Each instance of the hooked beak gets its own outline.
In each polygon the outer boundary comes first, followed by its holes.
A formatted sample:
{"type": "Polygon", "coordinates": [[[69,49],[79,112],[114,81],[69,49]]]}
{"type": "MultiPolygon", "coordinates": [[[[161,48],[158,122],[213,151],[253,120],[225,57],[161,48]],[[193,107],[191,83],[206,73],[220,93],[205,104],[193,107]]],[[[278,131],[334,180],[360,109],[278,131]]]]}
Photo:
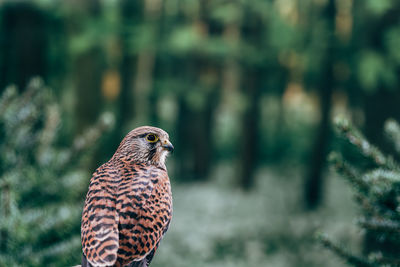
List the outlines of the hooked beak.
{"type": "Polygon", "coordinates": [[[170,152],[173,152],[174,148],[174,147],[170,141],[168,140],[164,140],[162,143],[162,147],[166,150],[170,152]]]}

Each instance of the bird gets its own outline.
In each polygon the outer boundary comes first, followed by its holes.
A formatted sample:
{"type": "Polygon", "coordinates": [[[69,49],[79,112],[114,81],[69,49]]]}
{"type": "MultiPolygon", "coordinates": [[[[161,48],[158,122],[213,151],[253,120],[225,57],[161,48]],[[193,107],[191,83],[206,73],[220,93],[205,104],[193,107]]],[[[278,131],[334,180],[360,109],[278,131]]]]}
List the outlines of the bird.
{"type": "Polygon", "coordinates": [[[174,149],[167,132],[157,127],[141,126],[129,132],[124,138],[110,160],[96,169],[91,178],[82,214],[81,226],[82,260],[82,267],[93,266],[112,266],[147,267],[152,260],[161,240],[168,229],[172,216],[172,197],[170,181],[166,166],[166,158],[174,149]]]}

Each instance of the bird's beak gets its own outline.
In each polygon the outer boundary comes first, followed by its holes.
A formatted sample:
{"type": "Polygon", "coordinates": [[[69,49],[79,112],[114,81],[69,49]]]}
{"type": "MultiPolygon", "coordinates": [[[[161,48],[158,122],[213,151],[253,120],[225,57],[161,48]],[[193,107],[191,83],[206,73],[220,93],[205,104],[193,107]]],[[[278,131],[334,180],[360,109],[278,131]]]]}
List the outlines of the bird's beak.
{"type": "Polygon", "coordinates": [[[170,141],[169,140],[166,140],[162,141],[162,147],[166,150],[170,152],[173,152],[174,148],[174,147],[170,141]]]}

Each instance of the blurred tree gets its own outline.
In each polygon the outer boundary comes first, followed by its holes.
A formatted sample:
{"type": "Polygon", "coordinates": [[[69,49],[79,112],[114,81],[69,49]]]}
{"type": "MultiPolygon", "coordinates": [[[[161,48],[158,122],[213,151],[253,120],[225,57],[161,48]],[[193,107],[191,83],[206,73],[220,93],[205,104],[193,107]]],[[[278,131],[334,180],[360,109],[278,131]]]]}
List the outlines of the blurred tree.
{"type": "Polygon", "coordinates": [[[75,125],[78,133],[93,122],[104,108],[116,114],[117,127],[101,147],[93,161],[103,161],[114,150],[125,133],[136,124],[160,124],[176,137],[177,176],[190,180],[207,179],[214,164],[227,159],[238,162],[237,180],[240,186],[250,189],[258,163],[271,164],[291,159],[307,165],[304,198],[308,208],[316,207],[322,197],[323,180],[321,175],[329,141],[329,120],[333,98],[337,87],[343,95],[348,95],[350,105],[358,108],[357,118],[365,118],[366,135],[379,142],[383,118],[389,115],[397,117],[399,57],[399,27],[396,15],[399,8],[397,2],[390,0],[375,5],[372,1],[346,1],[280,0],[240,2],[207,0],[201,1],[166,1],[152,0],[128,1],[70,1],[61,3],[36,1],[12,3],[8,1],[1,4],[1,42],[0,75],[4,85],[10,81],[11,73],[22,76],[16,79],[21,86],[28,75],[19,73],[16,61],[20,65],[35,70],[51,83],[66,87],[59,96],[69,112],[64,113],[66,124],[75,125]],[[305,112],[314,102],[314,95],[319,99],[315,117],[305,112]],[[21,15],[28,9],[35,14],[31,27],[21,15]],[[27,46],[38,51],[29,52],[29,57],[12,52],[27,46]],[[301,136],[309,136],[319,117],[311,147],[301,136]],[[306,115],[294,118],[291,113],[294,106],[306,115]],[[312,100],[306,103],[293,101],[298,95],[312,100]],[[54,16],[59,21],[57,27],[52,26],[54,16]],[[302,156],[308,154],[310,159],[306,163],[302,156]],[[219,138],[222,134],[225,139],[221,146],[219,138]],[[28,32],[26,41],[22,30],[28,32]],[[38,38],[30,40],[32,34],[38,38]]]}
{"type": "Polygon", "coordinates": [[[74,141],[73,145],[66,147],[58,145],[60,133],[64,130],[61,126],[61,116],[59,108],[49,91],[40,79],[36,78],[31,81],[23,94],[18,95],[16,86],[11,86],[6,89],[0,98],[0,219],[0,266],[60,266],[73,265],[80,261],[81,252],[80,247],[80,219],[83,201],[88,182],[87,163],[87,156],[92,153],[96,142],[104,132],[111,127],[113,120],[112,114],[103,115],[96,125],[88,130],[74,141]]]}
{"type": "Polygon", "coordinates": [[[129,121],[131,116],[135,116],[135,105],[137,104],[134,97],[135,84],[135,77],[138,77],[134,74],[137,72],[138,58],[136,47],[134,46],[135,42],[139,42],[139,38],[143,36],[136,34],[141,33],[139,30],[143,20],[144,6],[144,1],[136,1],[122,0],[119,2],[120,26],[120,40],[121,56],[122,56],[120,68],[121,78],[121,92],[118,105],[116,135],[116,142],[120,142],[125,134],[123,126],[129,121]]]}
{"type": "Polygon", "coordinates": [[[383,126],[386,119],[390,116],[400,121],[400,113],[398,108],[398,104],[400,100],[400,64],[393,46],[398,46],[400,44],[397,37],[400,29],[399,15],[400,9],[400,3],[397,1],[387,1],[387,4],[379,5],[372,4],[371,1],[355,1],[354,6],[356,11],[354,17],[355,24],[354,41],[353,45],[357,45],[358,54],[353,58],[355,67],[357,70],[357,86],[360,92],[363,96],[364,103],[365,123],[365,134],[370,141],[376,144],[382,149],[387,152],[394,152],[391,145],[383,137],[383,126]]]}
{"type": "Polygon", "coordinates": [[[259,127],[260,117],[260,101],[261,91],[259,85],[259,76],[257,72],[246,71],[244,80],[246,84],[247,97],[247,103],[242,120],[242,132],[240,145],[241,147],[241,168],[239,173],[240,177],[239,178],[242,188],[249,190],[253,186],[254,180],[254,172],[258,163],[260,147],[260,131],[259,127]]]}
{"type": "MultiPolygon", "coordinates": [[[[320,236],[322,243],[355,266],[399,266],[400,260],[399,248],[400,244],[400,217],[399,208],[400,204],[399,200],[400,190],[400,165],[390,156],[383,153],[376,147],[367,141],[362,134],[345,119],[337,119],[336,123],[336,127],[339,132],[357,151],[363,157],[355,162],[348,160],[349,155],[341,153],[332,153],[330,159],[337,171],[343,175],[352,185],[356,191],[356,200],[361,209],[362,215],[358,222],[359,226],[365,230],[365,244],[364,249],[365,257],[356,256],[352,253],[338,245],[329,238],[324,235],[320,236]]],[[[400,136],[400,128],[399,124],[392,120],[386,122],[386,133],[392,138],[392,143],[399,154],[400,136]]]]}
{"type": "MultiPolygon", "coordinates": [[[[193,103],[193,100],[188,99],[192,116],[191,131],[193,137],[193,146],[194,164],[193,169],[195,180],[203,180],[207,179],[210,171],[213,160],[214,144],[212,135],[214,124],[214,119],[216,108],[220,100],[220,77],[221,73],[219,60],[214,58],[212,53],[208,54],[205,59],[200,53],[196,55],[192,63],[192,73],[196,86],[190,89],[196,96],[198,103],[193,103]]],[[[203,37],[211,39],[217,30],[217,25],[210,17],[210,1],[201,0],[199,10],[199,21],[194,21],[195,27],[199,28],[203,37]]]]}
{"type": "Polygon", "coordinates": [[[335,37],[335,25],[336,15],[335,0],[329,0],[322,15],[322,16],[326,21],[326,26],[322,36],[318,36],[323,43],[321,70],[319,74],[316,74],[319,76],[317,85],[319,94],[319,110],[321,117],[319,125],[316,133],[315,142],[312,149],[308,172],[305,184],[305,204],[308,209],[314,209],[320,204],[322,196],[323,172],[330,139],[330,128],[332,97],[335,85],[334,74],[334,69],[335,59],[337,55],[337,41],[335,37]]]}
{"type": "Polygon", "coordinates": [[[105,61],[103,56],[103,46],[99,41],[103,33],[100,28],[101,24],[102,8],[101,2],[97,0],[90,0],[77,4],[73,2],[70,3],[70,16],[66,23],[70,23],[67,27],[72,38],[70,53],[74,56],[72,65],[75,94],[76,98],[75,109],[75,127],[76,133],[81,133],[86,127],[94,122],[100,112],[102,100],[101,89],[101,76],[105,67],[105,61]]]}
{"type": "MultiPolygon", "coordinates": [[[[207,179],[211,168],[214,146],[212,135],[214,123],[214,114],[220,99],[220,62],[218,58],[214,58],[215,54],[211,51],[209,42],[214,36],[218,30],[216,29],[217,25],[210,16],[210,1],[203,0],[198,3],[193,18],[191,14],[185,14],[185,10],[181,10],[185,20],[189,26],[185,25],[180,31],[185,31],[187,27],[193,31],[194,37],[204,44],[203,46],[191,41],[187,47],[190,57],[178,60],[183,64],[177,66],[185,75],[183,89],[179,90],[177,124],[177,140],[182,140],[182,144],[178,144],[178,154],[181,162],[179,166],[178,176],[187,180],[203,180],[207,179]]],[[[182,57],[181,53],[185,51],[178,51],[177,57],[182,57]]],[[[182,38],[180,35],[175,37],[182,38]]]]}
{"type": "Polygon", "coordinates": [[[0,86],[1,90],[11,83],[16,84],[20,91],[24,89],[28,81],[34,76],[39,75],[47,80],[49,67],[48,64],[48,51],[49,38],[48,15],[34,4],[26,1],[8,1],[0,6],[0,86]]]}
{"type": "Polygon", "coordinates": [[[159,39],[159,31],[157,30],[161,22],[160,17],[162,13],[162,1],[145,0],[143,3],[143,18],[141,22],[140,29],[141,34],[140,37],[141,41],[136,41],[138,44],[136,48],[138,50],[137,57],[136,70],[134,82],[134,97],[136,100],[136,110],[135,114],[139,117],[138,120],[143,121],[149,120],[156,124],[157,118],[157,96],[154,85],[157,48],[157,44],[159,39]]]}
{"type": "MultiPolygon", "coordinates": [[[[260,118],[260,102],[262,89],[262,83],[261,79],[267,79],[268,75],[262,65],[258,62],[244,60],[245,69],[243,72],[242,85],[243,95],[245,99],[245,107],[242,115],[241,130],[241,138],[240,145],[241,147],[239,179],[241,187],[248,190],[252,187],[254,181],[254,173],[258,163],[260,147],[260,118]]],[[[262,37],[265,29],[262,26],[262,17],[253,11],[253,5],[246,5],[243,16],[247,23],[242,26],[242,37],[248,45],[261,52],[263,43],[262,37]]]]}
{"type": "MultiPolygon", "coordinates": [[[[135,44],[141,36],[138,33],[138,29],[143,18],[143,1],[136,1],[121,0],[112,3],[108,1],[108,6],[102,6],[106,9],[98,19],[104,21],[104,29],[98,29],[104,45],[108,47],[107,55],[109,59],[107,63],[108,70],[103,73],[103,98],[106,103],[106,108],[115,113],[115,126],[105,140],[99,150],[99,154],[100,163],[108,160],[112,154],[117,148],[120,142],[130,129],[129,124],[135,116],[135,108],[139,100],[135,98],[134,87],[137,58],[137,48],[135,44]],[[105,31],[109,38],[104,38],[105,31]],[[107,90],[106,82],[110,82],[107,90]]],[[[106,5],[105,2],[99,1],[99,5],[106,5]]],[[[102,106],[96,103],[100,109],[102,106]]]]}

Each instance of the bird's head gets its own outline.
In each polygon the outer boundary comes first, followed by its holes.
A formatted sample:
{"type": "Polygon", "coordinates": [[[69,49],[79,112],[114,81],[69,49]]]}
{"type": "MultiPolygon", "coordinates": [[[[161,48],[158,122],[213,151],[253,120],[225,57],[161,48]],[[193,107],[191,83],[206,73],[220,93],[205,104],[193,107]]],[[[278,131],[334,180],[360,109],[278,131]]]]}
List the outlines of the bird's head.
{"type": "Polygon", "coordinates": [[[122,141],[114,156],[115,157],[128,162],[137,163],[147,163],[165,168],[165,161],[168,154],[174,150],[172,143],[170,142],[168,133],[159,128],[148,126],[143,126],[135,129],[128,133],[126,137],[122,141]]]}

